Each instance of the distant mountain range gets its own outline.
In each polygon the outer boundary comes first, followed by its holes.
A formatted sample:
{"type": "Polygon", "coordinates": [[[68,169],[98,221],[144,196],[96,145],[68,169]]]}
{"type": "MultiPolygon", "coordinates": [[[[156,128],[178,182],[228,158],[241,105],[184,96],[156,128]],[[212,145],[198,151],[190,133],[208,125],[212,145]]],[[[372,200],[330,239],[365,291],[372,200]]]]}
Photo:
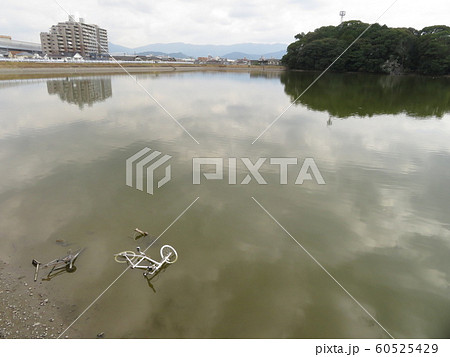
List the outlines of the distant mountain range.
{"type": "MultiPolygon", "coordinates": [[[[180,59],[186,58],[190,58],[191,57],[181,52],[172,53],[168,53],[156,51],[145,51],[143,52],[132,52],[128,54],[146,55],[145,56],[149,55],[158,56],[165,56],[172,57],[180,59]]],[[[112,54],[114,53],[110,50],[112,54]]]]}
{"type": "Polygon", "coordinates": [[[280,59],[286,52],[287,45],[279,43],[270,44],[245,43],[229,45],[198,45],[182,43],[163,43],[151,44],[135,48],[129,48],[111,43],[109,43],[109,50],[111,54],[137,54],[146,55],[150,54],[157,55],[166,55],[178,58],[201,57],[205,57],[209,55],[216,57],[217,56],[230,59],[237,59],[246,57],[248,59],[259,59],[261,56],[267,58],[275,58],[280,59]]]}

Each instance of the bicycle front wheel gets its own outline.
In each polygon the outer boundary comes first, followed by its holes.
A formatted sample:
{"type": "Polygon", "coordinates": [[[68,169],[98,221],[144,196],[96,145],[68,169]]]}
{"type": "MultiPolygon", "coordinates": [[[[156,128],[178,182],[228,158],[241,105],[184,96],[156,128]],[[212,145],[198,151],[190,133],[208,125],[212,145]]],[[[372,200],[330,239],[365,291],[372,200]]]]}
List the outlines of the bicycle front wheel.
{"type": "Polygon", "coordinates": [[[175,262],[178,258],[177,252],[176,251],[172,246],[168,245],[165,245],[161,248],[160,253],[162,258],[164,259],[168,258],[167,261],[167,263],[171,264],[175,262]]]}

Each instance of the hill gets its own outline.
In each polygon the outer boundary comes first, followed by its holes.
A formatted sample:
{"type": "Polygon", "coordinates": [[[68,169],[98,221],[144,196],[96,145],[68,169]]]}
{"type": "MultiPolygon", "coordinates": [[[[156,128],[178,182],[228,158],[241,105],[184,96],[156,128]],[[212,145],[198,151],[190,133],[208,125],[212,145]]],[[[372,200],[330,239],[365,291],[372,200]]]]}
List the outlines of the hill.
{"type": "Polygon", "coordinates": [[[108,45],[110,54],[132,54],[134,53],[132,49],[130,48],[114,44],[109,42],[108,45]]]}
{"type": "Polygon", "coordinates": [[[117,53],[137,54],[150,53],[174,54],[181,53],[188,57],[198,58],[210,55],[214,57],[218,56],[233,59],[246,57],[250,59],[257,59],[262,56],[268,58],[281,58],[286,52],[287,45],[279,43],[273,44],[241,43],[242,44],[224,45],[200,45],[181,43],[161,43],[151,44],[135,48],[129,48],[111,43],[109,45],[109,49],[112,54],[117,53]],[[227,54],[243,55],[237,58],[227,57],[227,54]]]}
{"type": "Polygon", "coordinates": [[[139,52],[135,54],[147,56],[148,55],[160,56],[164,56],[176,58],[181,59],[189,58],[189,56],[185,55],[186,54],[180,52],[174,53],[167,53],[155,51],[147,51],[143,52],[139,52]]]}
{"type": "Polygon", "coordinates": [[[269,53],[257,54],[252,54],[240,52],[235,52],[227,53],[219,57],[221,57],[235,60],[238,59],[246,58],[248,59],[255,60],[259,59],[262,57],[268,59],[272,58],[281,59],[286,53],[285,49],[281,51],[273,52],[269,53]]]}

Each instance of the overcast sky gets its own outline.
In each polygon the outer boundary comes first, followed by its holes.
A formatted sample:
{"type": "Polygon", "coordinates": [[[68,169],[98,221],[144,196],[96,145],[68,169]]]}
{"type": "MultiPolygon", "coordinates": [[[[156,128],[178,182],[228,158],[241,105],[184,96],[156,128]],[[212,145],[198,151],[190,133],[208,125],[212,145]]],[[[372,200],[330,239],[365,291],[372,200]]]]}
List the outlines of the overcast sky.
{"type": "MultiPolygon", "coordinates": [[[[59,7],[58,3],[69,12],[107,29],[110,42],[128,47],[136,47],[159,42],[182,42],[198,44],[229,44],[246,42],[269,43],[290,43],[298,32],[307,32],[324,25],[336,25],[340,23],[339,10],[346,10],[345,20],[360,20],[372,24],[392,4],[394,0],[250,0],[160,0],[60,0],[18,1],[2,0],[0,15],[0,34],[9,35],[18,40],[39,42],[39,33],[47,30],[52,24],[67,20],[67,14],[59,7]]],[[[398,0],[378,22],[393,27],[412,27],[420,29],[426,26],[439,24],[450,25],[450,0],[398,0]]]]}

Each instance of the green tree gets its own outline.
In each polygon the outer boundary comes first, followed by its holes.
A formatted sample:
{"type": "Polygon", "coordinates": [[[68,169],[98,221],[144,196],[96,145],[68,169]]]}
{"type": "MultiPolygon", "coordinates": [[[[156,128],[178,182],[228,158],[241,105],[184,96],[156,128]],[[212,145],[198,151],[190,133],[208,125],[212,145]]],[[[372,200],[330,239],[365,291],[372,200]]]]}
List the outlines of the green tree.
{"type": "Polygon", "coordinates": [[[443,26],[433,26],[424,28],[419,34],[417,44],[416,55],[417,53],[417,72],[428,75],[446,75],[450,74],[450,27],[441,25],[443,26]]]}
{"type": "Polygon", "coordinates": [[[295,36],[296,41],[288,46],[287,53],[282,60],[283,64],[292,69],[313,70],[323,70],[333,62],[361,33],[366,32],[342,56],[332,67],[333,71],[363,72],[378,73],[402,73],[415,72],[430,75],[444,75],[450,73],[450,28],[446,26],[429,26],[420,31],[410,28],[390,28],[376,24],[371,25],[357,21],[347,21],[338,26],[327,26],[319,28],[306,34],[302,33],[295,36]]]}

